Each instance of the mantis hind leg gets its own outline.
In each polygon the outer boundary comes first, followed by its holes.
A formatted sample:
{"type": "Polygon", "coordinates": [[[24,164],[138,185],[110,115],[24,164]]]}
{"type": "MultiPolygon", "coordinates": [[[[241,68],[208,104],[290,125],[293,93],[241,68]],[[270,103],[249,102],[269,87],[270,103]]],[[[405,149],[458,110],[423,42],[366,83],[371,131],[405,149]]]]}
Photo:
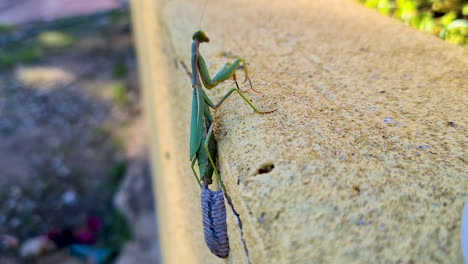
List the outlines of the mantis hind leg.
{"type": "Polygon", "coordinates": [[[221,178],[218,170],[214,161],[214,158],[212,157],[208,147],[209,143],[210,140],[213,135],[212,133],[213,131],[214,123],[212,123],[209,128],[204,144],[204,147],[207,154],[209,160],[214,170],[214,172],[216,176],[221,189],[226,193],[226,190],[223,182],[221,178]]]}
{"type": "Polygon", "coordinates": [[[194,158],[191,163],[191,168],[193,172],[194,176],[195,177],[197,182],[202,189],[202,186],[200,182],[199,178],[194,168],[195,163],[196,159],[194,158]]]}

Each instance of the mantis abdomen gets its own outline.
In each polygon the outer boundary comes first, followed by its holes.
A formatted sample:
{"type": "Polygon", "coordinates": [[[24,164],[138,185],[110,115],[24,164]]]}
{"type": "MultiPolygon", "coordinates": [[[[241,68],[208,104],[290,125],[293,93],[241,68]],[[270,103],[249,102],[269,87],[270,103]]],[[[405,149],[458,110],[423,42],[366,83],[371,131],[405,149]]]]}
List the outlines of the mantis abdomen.
{"type": "Polygon", "coordinates": [[[222,190],[216,191],[211,191],[204,183],[201,194],[201,206],[203,214],[203,223],[205,242],[212,253],[221,258],[226,258],[230,252],[226,218],[226,211],[224,201],[224,195],[222,190]]]}

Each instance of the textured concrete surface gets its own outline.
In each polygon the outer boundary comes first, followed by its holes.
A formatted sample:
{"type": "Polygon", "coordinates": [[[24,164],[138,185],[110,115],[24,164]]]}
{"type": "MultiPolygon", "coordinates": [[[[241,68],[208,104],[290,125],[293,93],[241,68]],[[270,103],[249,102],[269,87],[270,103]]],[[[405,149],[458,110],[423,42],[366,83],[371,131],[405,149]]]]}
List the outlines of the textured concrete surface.
{"type": "MultiPolygon", "coordinates": [[[[238,56],[246,58],[254,86],[263,93],[248,92],[247,97],[262,108],[279,108],[274,114],[262,115],[253,113],[239,97],[233,96],[215,114],[222,177],[244,224],[244,231],[251,263],[463,263],[460,245],[460,222],[463,204],[468,195],[466,107],[468,82],[468,55],[466,51],[380,15],[351,1],[279,1],[263,0],[209,1],[205,8],[205,1],[172,0],[155,2],[147,0],[134,4],[138,48],[152,136],[153,163],[165,263],[223,263],[211,254],[203,243],[198,188],[191,175],[188,151],[191,87],[183,65],[189,66],[191,37],[201,24],[212,41],[200,47],[213,75],[226,62],[238,56]]],[[[247,263],[235,221],[229,216],[231,253],[227,263],[247,263]]],[[[233,84],[227,83],[209,92],[211,99],[220,98],[233,84]]]]}

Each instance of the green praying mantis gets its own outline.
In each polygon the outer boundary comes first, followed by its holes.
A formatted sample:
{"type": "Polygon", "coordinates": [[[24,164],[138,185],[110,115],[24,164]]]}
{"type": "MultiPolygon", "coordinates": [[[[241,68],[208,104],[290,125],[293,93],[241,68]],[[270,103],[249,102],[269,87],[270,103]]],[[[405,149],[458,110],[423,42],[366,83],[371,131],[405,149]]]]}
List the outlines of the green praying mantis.
{"type": "Polygon", "coordinates": [[[209,186],[212,182],[213,171],[222,190],[227,191],[216,167],[217,153],[216,147],[217,143],[213,135],[214,120],[209,108],[216,109],[234,92],[238,93],[245,102],[257,113],[265,114],[273,112],[277,110],[260,111],[250,102],[240,90],[237,81],[235,72],[242,63],[245,78],[244,82],[249,81],[250,87],[251,84],[245,59],[239,58],[232,63],[226,63],[218,73],[212,78],[211,78],[205,62],[199,51],[199,45],[205,42],[209,42],[209,38],[204,31],[200,30],[193,35],[191,62],[192,70],[192,85],[193,89],[192,110],[190,138],[190,155],[191,167],[195,177],[200,186],[202,182],[209,186]],[[205,88],[210,90],[225,81],[232,78],[235,82],[237,87],[230,90],[218,103],[214,104],[206,94],[200,82],[200,76],[205,88]],[[194,168],[196,160],[198,163],[200,178],[197,174],[194,168]]]}
{"type": "MultiPolygon", "coordinates": [[[[210,40],[203,30],[199,30],[193,35],[192,52],[191,57],[193,94],[190,139],[190,154],[191,168],[198,184],[202,189],[202,201],[203,221],[205,241],[210,251],[220,258],[226,258],[229,253],[229,243],[227,232],[226,216],[223,193],[227,198],[233,212],[237,214],[231,204],[224,185],[216,165],[217,159],[217,143],[213,134],[214,120],[209,108],[216,109],[234,92],[238,93],[245,102],[257,113],[270,113],[277,110],[262,111],[258,110],[244,95],[240,90],[237,81],[235,72],[242,63],[245,76],[244,84],[247,80],[253,90],[250,80],[246,63],[244,59],[239,58],[232,63],[226,63],[212,79],[210,75],[204,60],[199,51],[199,45],[210,40]],[[218,103],[214,104],[206,94],[201,85],[200,78],[205,88],[211,89],[225,81],[232,78],[236,84],[236,88],[232,88],[218,103]],[[219,185],[222,191],[211,191],[208,187],[213,181],[212,177],[215,173],[219,185]],[[196,162],[198,163],[200,177],[197,174],[194,167],[196,162]]],[[[243,241],[245,249],[245,242],[243,241]]]]}

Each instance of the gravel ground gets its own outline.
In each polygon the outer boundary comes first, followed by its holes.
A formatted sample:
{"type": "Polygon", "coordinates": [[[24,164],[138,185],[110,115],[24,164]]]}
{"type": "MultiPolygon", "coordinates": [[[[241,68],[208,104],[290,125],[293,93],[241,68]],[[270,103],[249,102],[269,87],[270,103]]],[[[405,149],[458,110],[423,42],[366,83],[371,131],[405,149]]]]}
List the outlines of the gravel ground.
{"type": "MultiPolygon", "coordinates": [[[[130,129],[135,134],[133,127],[140,115],[139,94],[136,78],[136,65],[127,12],[118,12],[91,19],[84,18],[75,25],[55,31],[35,35],[20,43],[13,43],[1,48],[0,59],[0,145],[0,232],[15,236],[21,241],[53,229],[81,224],[89,215],[97,215],[112,225],[116,221],[112,200],[129,163],[126,149],[132,148],[133,138],[127,136],[130,129]],[[63,45],[55,45],[57,37],[63,45]],[[25,61],[23,54],[29,55],[25,61]]],[[[111,229],[106,238],[99,241],[100,245],[108,247],[118,247],[127,239],[126,235],[111,229]]],[[[0,247],[0,262],[16,261],[17,251],[0,247]]],[[[52,25],[54,23],[16,26],[14,34],[36,27],[52,25]]]]}

